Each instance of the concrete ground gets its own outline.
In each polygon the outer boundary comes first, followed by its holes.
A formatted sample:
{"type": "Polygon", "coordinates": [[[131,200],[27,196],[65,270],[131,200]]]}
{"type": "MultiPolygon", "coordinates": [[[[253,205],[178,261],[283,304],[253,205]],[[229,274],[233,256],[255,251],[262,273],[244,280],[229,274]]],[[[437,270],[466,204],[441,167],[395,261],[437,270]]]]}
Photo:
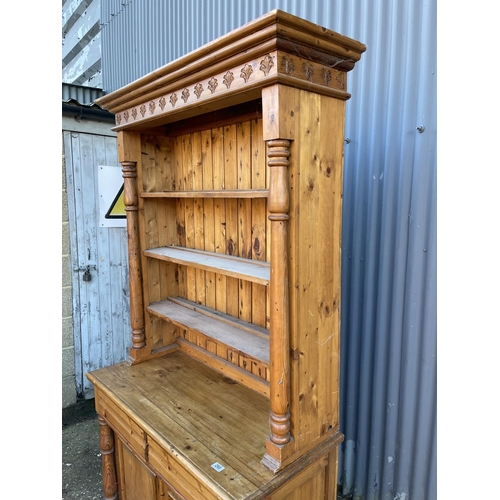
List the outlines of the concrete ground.
{"type": "Polygon", "coordinates": [[[101,467],[101,457],[99,447],[99,426],[94,406],[94,399],[79,402],[73,406],[63,409],[62,418],[62,500],[102,500],[101,467]]]}

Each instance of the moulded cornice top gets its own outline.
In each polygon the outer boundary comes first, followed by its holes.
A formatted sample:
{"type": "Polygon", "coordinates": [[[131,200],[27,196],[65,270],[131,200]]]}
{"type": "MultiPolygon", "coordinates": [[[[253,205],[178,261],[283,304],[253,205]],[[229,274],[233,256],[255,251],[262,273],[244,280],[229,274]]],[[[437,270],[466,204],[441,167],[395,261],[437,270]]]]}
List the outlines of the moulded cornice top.
{"type": "Polygon", "coordinates": [[[234,103],[258,97],[258,93],[263,87],[277,83],[295,86],[345,99],[350,97],[346,90],[345,73],[351,70],[366,49],[365,45],[355,40],[280,10],[274,10],[159,68],[123,87],[96,100],[97,104],[116,115],[116,129],[127,128],[141,128],[173,120],[168,115],[186,114],[194,106],[207,105],[234,96],[234,103]]]}

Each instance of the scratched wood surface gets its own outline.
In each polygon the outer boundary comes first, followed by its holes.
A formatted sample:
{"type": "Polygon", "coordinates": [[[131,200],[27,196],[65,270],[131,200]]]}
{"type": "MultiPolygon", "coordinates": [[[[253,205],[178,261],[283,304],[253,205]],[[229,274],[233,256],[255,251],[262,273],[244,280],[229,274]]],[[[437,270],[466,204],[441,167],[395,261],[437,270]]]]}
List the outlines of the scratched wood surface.
{"type": "Polygon", "coordinates": [[[96,409],[115,430],[118,485],[120,492],[133,495],[148,492],[142,499],[153,500],[157,492],[171,487],[190,500],[222,499],[244,500],[270,499],[277,500],[302,500],[322,497],[327,486],[328,467],[332,467],[331,452],[334,441],[305,456],[276,476],[260,463],[268,430],[269,400],[221,375],[182,353],[178,352],[131,366],[124,362],[93,372],[89,376],[96,389],[96,409]],[[157,484],[156,475],[166,481],[168,486],[157,484]],[[219,473],[213,464],[220,464],[224,469],[219,473]]]}

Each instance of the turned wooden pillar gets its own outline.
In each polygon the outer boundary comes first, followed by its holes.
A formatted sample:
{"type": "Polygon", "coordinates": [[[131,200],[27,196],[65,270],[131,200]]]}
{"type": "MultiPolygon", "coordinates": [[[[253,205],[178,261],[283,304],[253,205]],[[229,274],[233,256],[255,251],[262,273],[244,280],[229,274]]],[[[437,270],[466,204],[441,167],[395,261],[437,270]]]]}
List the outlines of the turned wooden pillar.
{"type": "Polygon", "coordinates": [[[102,460],[102,474],[103,496],[105,500],[114,500],[118,498],[117,489],[117,482],[114,450],[114,434],[112,429],[107,424],[102,416],[98,414],[98,420],[100,427],[100,449],[102,460]]]}
{"type": "Polygon", "coordinates": [[[288,284],[288,241],[289,197],[288,174],[290,141],[278,139],[268,141],[268,163],[270,175],[270,182],[268,202],[269,219],[271,223],[270,315],[270,441],[277,445],[284,445],[290,441],[290,415],[289,411],[290,397],[289,327],[288,284]]]}
{"type": "Polygon", "coordinates": [[[145,345],[144,313],[142,289],[142,278],[140,256],[140,251],[138,229],[138,195],[136,181],[136,162],[130,161],[121,161],[124,181],[124,200],[127,222],[128,244],[129,270],[130,300],[130,313],[132,332],[132,349],[142,349],[145,345]]]}

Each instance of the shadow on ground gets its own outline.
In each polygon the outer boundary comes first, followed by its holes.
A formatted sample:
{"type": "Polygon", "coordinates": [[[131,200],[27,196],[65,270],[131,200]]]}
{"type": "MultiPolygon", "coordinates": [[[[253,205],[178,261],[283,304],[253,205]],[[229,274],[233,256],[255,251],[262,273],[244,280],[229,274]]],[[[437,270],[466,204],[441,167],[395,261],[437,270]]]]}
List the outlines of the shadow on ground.
{"type": "Polygon", "coordinates": [[[94,399],[81,401],[71,407],[63,409],[62,416],[62,500],[99,500],[103,499],[101,481],[101,457],[99,447],[99,426],[94,406],[94,399]]]}

